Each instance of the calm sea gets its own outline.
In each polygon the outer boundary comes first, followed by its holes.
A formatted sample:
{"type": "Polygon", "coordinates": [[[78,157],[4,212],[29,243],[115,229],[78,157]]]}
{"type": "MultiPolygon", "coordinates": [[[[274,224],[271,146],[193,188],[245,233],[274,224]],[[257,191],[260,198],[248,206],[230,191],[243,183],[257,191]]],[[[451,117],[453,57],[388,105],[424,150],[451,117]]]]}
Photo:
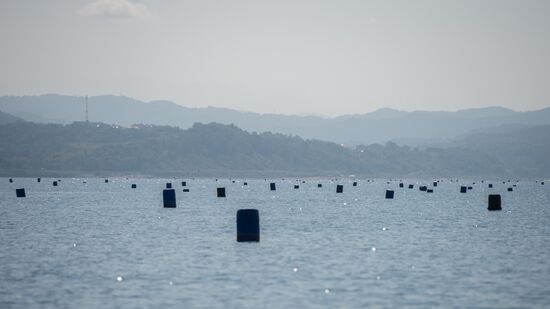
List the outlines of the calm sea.
{"type": "Polygon", "coordinates": [[[505,183],[494,180],[483,183],[478,180],[441,181],[431,194],[417,190],[421,183],[432,187],[432,181],[404,180],[405,188],[399,188],[397,182],[359,180],[355,188],[351,180],[307,179],[294,190],[295,179],[238,179],[235,183],[227,179],[138,179],[110,178],[108,184],[102,179],[62,179],[57,188],[52,186],[53,179],[17,178],[11,183],[0,177],[0,308],[316,308],[410,307],[489,308],[550,308],[550,182],[545,185],[531,181],[505,183]],[[239,208],[256,208],[260,210],[261,238],[260,243],[236,243],[235,214],[239,208]],[[167,182],[172,182],[177,194],[177,209],[162,208],[162,190],[167,182]],[[501,193],[503,211],[487,212],[488,193],[501,193]],[[227,198],[216,198],[216,187],[226,187],[227,198]],[[26,198],[16,198],[15,188],[26,188],[26,198]],[[395,189],[395,199],[385,199],[385,189],[395,189]],[[466,195],[459,192],[460,185],[473,186],[466,195]],[[344,193],[336,194],[336,184],[344,184],[344,193]],[[277,182],[277,192],[269,191],[270,181],[277,182]],[[187,181],[188,192],[182,192],[181,180],[187,181]],[[488,182],[495,184],[493,189],[486,188],[488,182]],[[514,184],[514,192],[506,192],[514,184]],[[406,188],[412,182],[415,189],[406,188]]]}

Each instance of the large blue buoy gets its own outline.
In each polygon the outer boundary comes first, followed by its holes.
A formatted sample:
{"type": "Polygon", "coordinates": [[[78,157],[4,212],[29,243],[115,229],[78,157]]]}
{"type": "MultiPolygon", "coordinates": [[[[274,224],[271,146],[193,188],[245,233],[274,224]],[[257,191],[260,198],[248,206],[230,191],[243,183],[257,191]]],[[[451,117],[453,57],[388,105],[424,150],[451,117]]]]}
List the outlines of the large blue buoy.
{"type": "Polygon", "coordinates": [[[18,188],[20,189],[16,189],[16,197],[20,198],[25,197],[26,197],[25,189],[23,188],[18,188]]]}
{"type": "Polygon", "coordinates": [[[419,189],[419,191],[427,191],[427,186],[420,186],[419,189]]]}
{"type": "Polygon", "coordinates": [[[507,191],[510,192],[514,191],[513,190],[513,188],[512,187],[508,187],[507,191]]]}
{"type": "Polygon", "coordinates": [[[182,181],[181,184],[182,187],[185,187],[186,185],[186,181],[182,181]]]}
{"type": "Polygon", "coordinates": [[[488,196],[488,210],[490,211],[494,211],[501,210],[501,195],[499,194],[492,194],[488,196]]]}
{"type": "Polygon", "coordinates": [[[294,187],[294,189],[299,189],[299,185],[295,184],[294,187]]]}
{"type": "Polygon", "coordinates": [[[336,193],[343,193],[343,185],[337,185],[336,189],[336,193]]]}
{"type": "Polygon", "coordinates": [[[164,189],[163,192],[163,202],[164,208],[176,208],[176,197],[175,190],[173,189],[164,189]]]}
{"type": "Polygon", "coordinates": [[[385,198],[388,199],[393,199],[394,197],[394,191],[392,190],[386,190],[385,198]]]}
{"type": "Polygon", "coordinates": [[[321,182],[320,184],[319,182],[317,185],[318,188],[321,188],[322,186],[321,182]]]}
{"type": "Polygon", "coordinates": [[[488,184],[488,188],[493,188],[493,184],[489,183],[491,184],[488,184]]]}
{"type": "Polygon", "coordinates": [[[272,191],[276,191],[276,183],[272,183],[274,182],[270,183],[270,190],[272,191]]]}
{"type": "Polygon", "coordinates": [[[53,181],[52,185],[55,187],[56,186],[58,186],[58,182],[57,181],[53,181]]]}
{"type": "Polygon", "coordinates": [[[352,186],[356,187],[357,186],[357,182],[355,180],[352,185],[352,186]]]}
{"type": "Polygon", "coordinates": [[[438,186],[438,182],[434,181],[433,183],[433,187],[437,187],[438,186]]]}
{"type": "Polygon", "coordinates": [[[166,183],[166,187],[167,189],[171,189],[172,187],[172,183],[166,183]]]}
{"type": "Polygon", "coordinates": [[[107,179],[105,179],[104,182],[107,183],[110,181],[107,179]]]}
{"type": "Polygon", "coordinates": [[[260,232],[259,211],[256,209],[239,209],[236,214],[237,234],[237,242],[260,242],[260,232]]]}
{"type": "Polygon", "coordinates": [[[408,189],[413,189],[414,187],[414,185],[413,184],[409,184],[408,189]]]}
{"type": "Polygon", "coordinates": [[[404,184],[403,183],[399,183],[399,188],[404,188],[404,184]]]}
{"type": "Polygon", "coordinates": [[[226,196],[226,194],[225,187],[218,187],[217,190],[217,197],[221,198],[225,198],[226,196]]]}
{"type": "Polygon", "coordinates": [[[41,178],[37,178],[37,182],[40,183],[41,182],[41,178]]]}
{"type": "Polygon", "coordinates": [[[9,178],[9,183],[13,183],[13,179],[11,178],[9,178]]]}
{"type": "Polygon", "coordinates": [[[467,193],[467,187],[465,186],[461,186],[460,191],[460,193],[467,193]]]}
{"type": "Polygon", "coordinates": [[[132,189],[136,189],[137,187],[137,185],[136,184],[132,184],[131,187],[132,189]]]}

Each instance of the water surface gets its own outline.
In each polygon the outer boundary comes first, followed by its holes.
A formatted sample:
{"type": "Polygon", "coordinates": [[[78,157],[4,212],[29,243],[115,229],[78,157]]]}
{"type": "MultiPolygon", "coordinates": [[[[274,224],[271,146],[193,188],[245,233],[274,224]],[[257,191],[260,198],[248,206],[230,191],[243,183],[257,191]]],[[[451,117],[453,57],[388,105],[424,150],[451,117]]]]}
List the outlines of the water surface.
{"type": "Polygon", "coordinates": [[[511,193],[505,189],[513,184],[492,181],[494,188],[489,190],[486,183],[441,181],[432,194],[417,190],[420,184],[431,186],[432,181],[406,180],[404,189],[395,182],[358,180],[358,187],[351,186],[352,180],[306,179],[297,190],[293,189],[295,180],[239,179],[235,183],[227,179],[136,179],[115,178],[106,183],[101,179],[62,179],[57,188],[52,186],[53,179],[15,178],[13,184],[0,177],[0,308],[54,307],[61,308],[141,308],[145,307],[198,308],[288,308],[309,307],[351,308],[365,307],[550,308],[550,189],[532,181],[520,181],[511,193]],[[261,243],[236,243],[235,214],[239,208],[256,208],[260,211],[261,243]],[[179,204],[176,209],[163,209],[162,190],[166,182],[173,182],[179,204]],[[501,193],[503,211],[487,212],[488,193],[501,193]],[[216,198],[217,186],[227,187],[227,198],[216,198]],[[15,198],[15,188],[26,188],[27,198],[15,198]],[[385,200],[385,189],[395,189],[395,200],[385,200]],[[460,185],[474,186],[467,194],[458,193],[460,185]],[[336,184],[344,184],[344,194],[335,194],[336,184]],[[181,180],[186,180],[190,192],[182,193],[181,180]],[[277,192],[268,191],[271,180],[277,183],[277,192]],[[406,189],[409,183],[416,184],[413,190],[406,189]]]}

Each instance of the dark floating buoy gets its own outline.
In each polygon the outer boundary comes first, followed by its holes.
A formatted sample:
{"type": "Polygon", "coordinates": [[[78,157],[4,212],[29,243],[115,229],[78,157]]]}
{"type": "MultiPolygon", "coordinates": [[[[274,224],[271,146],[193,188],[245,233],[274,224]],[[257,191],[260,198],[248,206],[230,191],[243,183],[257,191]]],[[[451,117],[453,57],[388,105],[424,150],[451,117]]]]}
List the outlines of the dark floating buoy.
{"type": "Polygon", "coordinates": [[[299,189],[299,185],[295,184],[294,187],[294,189],[299,189]]]}
{"type": "Polygon", "coordinates": [[[337,185],[336,189],[336,193],[343,193],[343,185],[337,185]]]}
{"type": "Polygon", "coordinates": [[[414,187],[414,185],[413,184],[409,184],[408,189],[413,189],[414,187]]]}
{"type": "Polygon", "coordinates": [[[163,192],[163,200],[164,208],[176,208],[176,199],[175,190],[173,189],[164,189],[163,192]]]}
{"type": "Polygon", "coordinates": [[[426,192],[429,193],[433,193],[433,189],[427,189],[426,192]]]}
{"type": "Polygon", "coordinates": [[[386,190],[385,198],[388,199],[393,199],[394,197],[394,191],[392,190],[386,190]]]}
{"type": "Polygon", "coordinates": [[[438,182],[433,182],[433,187],[437,187],[438,186],[438,182]]]}
{"type": "Polygon", "coordinates": [[[545,185],[545,182],[541,182],[541,185],[545,185]]]}
{"type": "Polygon", "coordinates": [[[488,197],[488,210],[490,211],[494,211],[501,210],[501,195],[499,194],[490,194],[488,197]]]}
{"type": "Polygon", "coordinates": [[[13,183],[13,179],[11,177],[9,180],[10,183],[13,183]]]}
{"type": "Polygon", "coordinates": [[[509,192],[513,192],[513,188],[512,187],[508,187],[507,191],[509,192]]]}
{"type": "Polygon", "coordinates": [[[172,187],[172,183],[166,183],[166,187],[167,189],[171,189],[172,187]]]}
{"type": "Polygon", "coordinates": [[[24,188],[19,188],[21,189],[16,189],[16,196],[19,198],[26,197],[25,190],[24,188]]]}
{"type": "Polygon", "coordinates": [[[399,186],[400,188],[404,188],[404,184],[403,183],[399,183],[399,186]]]}
{"type": "Polygon", "coordinates": [[[493,184],[488,184],[488,188],[493,188],[493,184]]]}
{"type": "Polygon", "coordinates": [[[248,184],[249,183],[245,182],[244,181],[243,186],[247,186],[248,184]]]}
{"type": "Polygon", "coordinates": [[[58,182],[57,181],[53,181],[52,185],[55,187],[56,186],[58,186],[58,182]]]}
{"type": "Polygon", "coordinates": [[[132,189],[136,189],[137,187],[137,185],[136,184],[132,184],[131,187],[132,189]]]}
{"type": "Polygon", "coordinates": [[[260,242],[260,234],[259,211],[256,209],[239,209],[236,214],[237,232],[237,242],[260,242]]]}
{"type": "Polygon", "coordinates": [[[217,189],[217,197],[222,198],[222,197],[225,198],[226,196],[226,194],[225,187],[220,187],[218,188],[217,189]]]}
{"type": "Polygon", "coordinates": [[[189,192],[189,189],[184,188],[183,191],[184,192],[189,192]]]}
{"type": "Polygon", "coordinates": [[[106,178],[104,182],[107,183],[110,181],[107,179],[106,178]]]}
{"type": "Polygon", "coordinates": [[[182,187],[185,187],[186,185],[186,181],[182,181],[181,184],[182,187]]]}
{"type": "Polygon", "coordinates": [[[40,183],[41,182],[41,178],[37,178],[37,182],[40,183]]]}
{"type": "Polygon", "coordinates": [[[420,186],[419,189],[421,191],[427,191],[427,186],[420,186]]]}
{"type": "Polygon", "coordinates": [[[460,193],[467,193],[467,187],[465,186],[461,186],[460,191],[460,193]]]}
{"type": "Polygon", "coordinates": [[[468,190],[472,190],[474,188],[472,186],[468,186],[467,188],[468,190]]]}
{"type": "Polygon", "coordinates": [[[270,190],[272,191],[276,191],[276,183],[270,183],[270,190]]]}
{"type": "Polygon", "coordinates": [[[321,188],[322,186],[322,184],[320,183],[316,185],[318,186],[316,187],[321,188]]]}
{"type": "Polygon", "coordinates": [[[357,182],[353,182],[352,186],[356,187],[357,186],[357,182]]]}

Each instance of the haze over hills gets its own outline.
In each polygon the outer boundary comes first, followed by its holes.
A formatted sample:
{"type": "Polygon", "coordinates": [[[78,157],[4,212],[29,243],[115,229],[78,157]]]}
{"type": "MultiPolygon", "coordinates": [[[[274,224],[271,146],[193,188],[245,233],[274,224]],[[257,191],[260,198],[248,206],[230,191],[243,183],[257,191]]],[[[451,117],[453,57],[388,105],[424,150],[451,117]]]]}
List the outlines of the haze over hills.
{"type": "MultiPolygon", "coordinates": [[[[510,125],[550,125],[550,107],[537,111],[519,112],[499,107],[471,109],[454,112],[435,112],[427,111],[407,112],[388,109],[383,109],[370,113],[358,115],[349,115],[330,118],[315,116],[292,116],[246,112],[214,107],[202,108],[191,108],[182,106],[169,101],[155,101],[147,103],[127,97],[106,95],[91,97],[89,101],[89,119],[93,121],[130,126],[137,123],[177,126],[183,128],[189,128],[196,122],[206,123],[215,122],[223,124],[233,124],[245,130],[253,132],[268,132],[281,133],[351,145],[378,143],[393,141],[403,144],[416,145],[455,138],[472,130],[485,129],[497,126],[510,125]]],[[[0,97],[0,110],[33,122],[66,124],[85,119],[84,97],[49,95],[16,97],[10,96],[0,97]]]]}
{"type": "Polygon", "coordinates": [[[467,136],[443,147],[415,148],[390,143],[348,148],[334,143],[270,133],[249,133],[233,125],[209,124],[196,124],[188,129],[164,126],[142,126],[127,128],[107,124],[79,122],[68,125],[15,122],[8,124],[0,125],[0,176],[27,176],[140,175],[236,177],[237,176],[339,176],[356,175],[362,177],[535,177],[550,177],[550,126],[521,128],[505,135],[498,133],[488,133],[475,141],[467,136]]]}

